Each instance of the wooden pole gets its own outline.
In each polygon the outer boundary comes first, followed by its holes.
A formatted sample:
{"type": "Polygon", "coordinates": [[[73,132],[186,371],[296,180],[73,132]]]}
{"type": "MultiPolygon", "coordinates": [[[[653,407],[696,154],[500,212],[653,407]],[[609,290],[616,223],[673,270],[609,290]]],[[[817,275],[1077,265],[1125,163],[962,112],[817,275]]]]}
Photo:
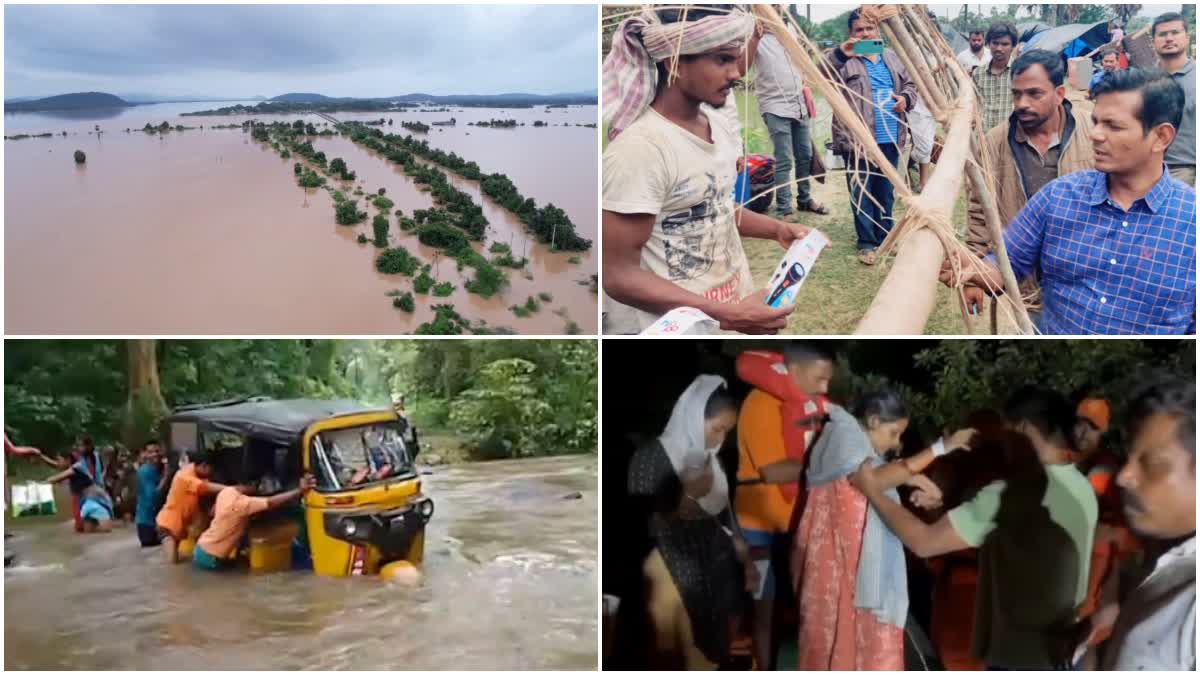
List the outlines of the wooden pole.
{"type": "Polygon", "coordinates": [[[945,250],[941,241],[931,229],[921,228],[911,234],[898,254],[887,277],[855,331],[855,335],[919,335],[924,333],[926,323],[934,308],[940,267],[945,255],[945,250]]]}
{"type": "Polygon", "coordinates": [[[963,89],[952,110],[941,157],[922,193],[914,198],[909,210],[885,240],[881,250],[897,246],[902,237],[903,242],[890,271],[856,330],[856,334],[922,334],[935,304],[939,272],[946,257],[946,245],[942,237],[929,223],[930,218],[943,218],[949,221],[962,186],[963,168],[967,161],[976,102],[973,90],[963,89]]]}
{"type": "MultiPolygon", "coordinates": [[[[970,137],[971,154],[978,162],[965,162],[967,176],[972,189],[978,196],[983,207],[985,221],[995,245],[998,266],[1004,283],[1005,291],[1012,299],[1017,318],[1018,329],[1024,334],[1032,334],[1033,329],[1021,299],[1021,293],[1003,243],[1003,225],[1000,220],[999,212],[984,175],[979,166],[984,164],[981,157],[982,153],[981,135],[973,132],[970,137]]],[[[898,53],[920,50],[901,17],[897,16],[885,20],[885,24],[898,39],[898,53]]],[[[925,80],[925,88],[935,91],[935,100],[943,95],[941,90],[930,82],[932,75],[929,71],[918,70],[912,73],[913,78],[918,84],[925,80]]],[[[960,80],[965,80],[966,72],[955,61],[955,72],[960,80]]],[[[914,22],[921,24],[919,17],[914,22]]],[[[973,90],[967,89],[968,93],[973,94],[973,90]]]]}
{"type": "MultiPolygon", "coordinates": [[[[931,110],[935,117],[941,117],[945,114],[946,108],[945,100],[940,91],[932,90],[925,78],[919,75],[925,71],[917,67],[910,56],[910,52],[906,49],[896,49],[895,51],[910,74],[919,91],[921,98],[931,110]]],[[[885,21],[881,27],[889,42],[894,45],[900,43],[900,37],[893,28],[890,19],[885,21]]]]}
{"type": "Polygon", "coordinates": [[[932,76],[928,69],[916,67],[914,60],[921,52],[898,16],[884,20],[883,27],[893,45],[897,47],[896,52],[903,60],[927,105],[931,107],[936,111],[947,111],[948,106],[947,101],[941,90],[932,83],[932,76]]]}
{"type": "MultiPolygon", "coordinates": [[[[768,30],[775,34],[794,64],[801,70],[804,80],[816,88],[825,98],[838,120],[847,127],[849,134],[856,138],[871,138],[871,133],[864,122],[846,100],[845,95],[826,77],[826,73],[818,66],[792,33],[786,28],[775,9],[771,5],[753,4],[752,9],[768,30]]],[[[895,185],[900,198],[905,199],[912,197],[906,181],[874,142],[866,144],[859,144],[859,148],[869,161],[895,185]]]]}

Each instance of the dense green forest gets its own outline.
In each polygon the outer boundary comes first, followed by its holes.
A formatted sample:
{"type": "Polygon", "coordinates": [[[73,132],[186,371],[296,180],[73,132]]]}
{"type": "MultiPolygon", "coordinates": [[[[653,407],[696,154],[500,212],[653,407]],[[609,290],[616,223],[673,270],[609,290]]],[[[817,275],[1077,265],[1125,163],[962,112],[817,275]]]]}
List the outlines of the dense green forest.
{"type": "Polygon", "coordinates": [[[165,411],[175,406],[248,396],[346,398],[387,406],[393,394],[404,393],[411,416],[424,433],[453,435],[474,459],[594,452],[597,444],[597,342],[577,340],[65,340],[7,341],[5,353],[5,432],[17,443],[38,446],[52,454],[64,453],[79,434],[92,434],[100,444],[120,441],[131,447],[146,440],[165,411]]]}
{"type": "Polygon", "coordinates": [[[1190,340],[951,340],[910,342],[884,350],[874,341],[854,341],[845,345],[831,392],[838,400],[849,400],[856,392],[887,382],[898,387],[913,412],[913,423],[931,437],[966,422],[967,416],[978,410],[998,408],[1009,394],[1022,386],[1034,384],[1053,388],[1075,401],[1090,395],[1106,398],[1113,406],[1113,420],[1123,421],[1131,399],[1148,380],[1164,374],[1190,376],[1195,372],[1195,343],[1190,340]]]}

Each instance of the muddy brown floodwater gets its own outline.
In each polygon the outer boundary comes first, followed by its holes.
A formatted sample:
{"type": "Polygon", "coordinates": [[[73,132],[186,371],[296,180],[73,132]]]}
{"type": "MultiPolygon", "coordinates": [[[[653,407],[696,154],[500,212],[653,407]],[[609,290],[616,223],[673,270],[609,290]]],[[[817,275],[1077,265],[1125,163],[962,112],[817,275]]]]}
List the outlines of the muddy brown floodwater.
{"type": "MultiPolygon", "coordinates": [[[[8,334],[403,334],[432,319],[431,305],[449,301],[466,318],[528,334],[564,334],[569,318],[586,334],[597,332],[596,296],[589,287],[597,268],[597,251],[553,253],[527,235],[518,219],[479,193],[479,185],[448,172],[455,184],[481,202],[491,226],[486,244],[501,240],[531,259],[527,270],[509,271],[511,286],[487,301],[464,290],[471,271],[458,272],[451,260],[438,262],[438,280],[454,282],[458,290],[448,299],[417,295],[417,311],[411,315],[393,308],[386,291],[412,289],[409,278],[376,273],[373,262],[378,250],[355,241],[360,232],[372,237],[370,220],[353,228],[335,224],[332,199],[325,190],[297,188],[291,164],[241,130],[209,129],[216,124],[239,124],[251,116],[181,117],[180,112],[224,106],[222,103],[143,105],[106,119],[83,112],[64,119],[42,114],[6,114],[4,134],[56,132],[56,137],[5,141],[5,324],[8,334]],[[554,297],[538,313],[522,320],[508,309],[543,291],[554,297]],[[206,129],[147,136],[136,129],[163,121],[206,129]],[[71,156],[77,148],[87,153],[87,165],[76,166],[71,156]],[[87,133],[98,123],[103,134],[87,133]]],[[[458,119],[456,127],[437,127],[425,136],[431,145],[476,161],[484,172],[505,172],[525,195],[564,208],[581,235],[597,241],[597,129],[574,125],[597,122],[595,105],[565,109],[454,109],[450,112],[348,113],[334,115],[341,120],[394,119],[384,132],[405,133],[400,121],[458,119]],[[495,129],[467,126],[468,121],[511,118],[526,122],[525,128],[495,129]],[[531,127],[534,119],[567,126],[531,127]]],[[[314,141],[330,159],[341,155],[358,175],[357,186],[374,193],[381,186],[404,212],[433,205],[395,165],[339,136],[314,141]]],[[[400,230],[393,215],[390,239],[432,263],[436,252],[400,230]]],[[[314,115],[254,116],[261,121],[325,121],[314,115]]],[[[360,207],[374,215],[361,196],[360,207]]]]}
{"type": "Polygon", "coordinates": [[[373,578],[333,579],[300,572],[261,575],[205,573],[188,565],[164,566],[156,549],[141,549],[131,526],[103,535],[77,535],[66,518],[10,521],[5,550],[17,553],[16,563],[4,572],[5,670],[349,669],[496,670],[595,670],[597,666],[597,478],[595,456],[503,461],[440,468],[424,478],[424,489],[437,504],[426,534],[425,575],[419,588],[396,587],[373,578]],[[578,491],[582,499],[563,499],[578,491]]]}

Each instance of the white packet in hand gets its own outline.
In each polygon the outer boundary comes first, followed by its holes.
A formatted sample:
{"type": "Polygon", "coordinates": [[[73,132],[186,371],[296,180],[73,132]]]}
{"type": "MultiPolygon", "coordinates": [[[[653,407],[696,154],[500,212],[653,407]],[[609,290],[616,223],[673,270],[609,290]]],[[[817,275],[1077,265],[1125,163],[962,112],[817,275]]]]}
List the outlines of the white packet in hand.
{"type": "Polygon", "coordinates": [[[703,312],[697,309],[689,307],[681,307],[672,310],[661,317],[641,332],[640,335],[710,335],[716,333],[719,329],[719,322],[703,312]]]}
{"type": "Polygon", "coordinates": [[[767,287],[768,291],[766,304],[777,309],[794,305],[799,290],[813,266],[821,250],[830,242],[824,233],[814,229],[808,235],[792,244],[772,275],[767,287]]]}

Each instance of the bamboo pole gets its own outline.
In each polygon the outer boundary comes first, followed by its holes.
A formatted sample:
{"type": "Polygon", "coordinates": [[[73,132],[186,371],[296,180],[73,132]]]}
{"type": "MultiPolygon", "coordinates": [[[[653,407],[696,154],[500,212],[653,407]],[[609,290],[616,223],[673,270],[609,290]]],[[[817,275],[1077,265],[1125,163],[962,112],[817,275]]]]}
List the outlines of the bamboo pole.
{"type": "Polygon", "coordinates": [[[897,16],[884,20],[884,29],[888,33],[890,42],[897,47],[896,51],[905,62],[912,78],[917,84],[927,105],[933,106],[938,110],[947,111],[948,103],[941,90],[933,84],[928,69],[920,69],[910,65],[915,56],[921,53],[907,29],[897,16]],[[932,96],[927,95],[926,92],[931,92],[932,96]]]}
{"type": "Polygon", "coordinates": [[[1025,307],[1019,285],[1014,273],[1004,244],[1002,227],[996,203],[978,165],[967,162],[967,174],[973,189],[977,191],[984,213],[984,219],[990,235],[993,239],[997,265],[1001,273],[1005,292],[1009,299],[1016,315],[1017,327],[1021,334],[1033,334],[1033,327],[1025,307]]]}
{"type": "MultiPolygon", "coordinates": [[[[1003,243],[1003,227],[995,201],[980,166],[983,162],[975,163],[967,161],[966,166],[967,178],[983,206],[985,223],[995,244],[997,264],[1004,282],[1005,292],[1012,298],[1019,331],[1024,334],[1031,334],[1033,330],[1021,298],[1020,289],[1003,243]]],[[[900,17],[896,16],[885,20],[893,34],[899,38],[897,42],[898,52],[919,49],[900,17]]],[[[971,133],[970,153],[978,160],[983,153],[980,133],[971,133]]],[[[912,73],[914,81],[921,82],[933,77],[927,70],[912,73]]],[[[936,92],[935,96],[941,97],[941,91],[927,81],[925,87],[936,92]]],[[[956,72],[960,79],[966,78],[965,70],[960,67],[956,72]]]]}
{"type": "MultiPolygon", "coordinates": [[[[872,138],[871,132],[837,87],[827,79],[826,75],[792,33],[786,27],[773,7],[765,4],[753,4],[752,9],[765,26],[775,35],[793,62],[801,71],[805,81],[811,84],[825,97],[837,119],[846,126],[851,136],[857,138],[872,138]]],[[[911,192],[906,189],[907,183],[896,168],[890,162],[875,143],[859,143],[859,147],[868,160],[895,185],[901,199],[911,198],[911,192]]]]}
{"type": "Polygon", "coordinates": [[[940,62],[946,64],[947,68],[938,71],[936,75],[948,94],[950,99],[956,98],[959,92],[959,78],[956,70],[963,68],[957,61],[957,56],[949,47],[942,36],[940,31],[929,17],[912,12],[902,12],[901,15],[908,24],[911,31],[933,55],[940,55],[940,62]]]}
{"type": "MultiPolygon", "coordinates": [[[[919,92],[921,98],[936,118],[941,118],[946,112],[946,104],[941,92],[930,86],[923,77],[918,77],[917,73],[922,72],[913,61],[908,50],[899,49],[895,51],[910,74],[919,92]]],[[[890,19],[883,23],[881,27],[889,42],[894,45],[901,40],[890,24],[890,19]]]]}
{"type": "Polygon", "coordinates": [[[936,302],[936,289],[938,273],[945,254],[945,249],[937,234],[927,228],[921,228],[911,234],[898,254],[887,277],[855,331],[855,335],[919,335],[924,333],[925,326],[936,302]]]}
{"type": "Polygon", "coordinates": [[[935,218],[949,220],[962,185],[963,167],[967,160],[975,100],[969,91],[960,96],[952,113],[941,159],[935,167],[923,192],[915,197],[909,210],[888,236],[881,249],[896,245],[897,237],[903,237],[904,241],[887,276],[854,333],[870,335],[895,334],[917,335],[922,333],[935,304],[939,272],[948,246],[930,223],[935,218]]]}

